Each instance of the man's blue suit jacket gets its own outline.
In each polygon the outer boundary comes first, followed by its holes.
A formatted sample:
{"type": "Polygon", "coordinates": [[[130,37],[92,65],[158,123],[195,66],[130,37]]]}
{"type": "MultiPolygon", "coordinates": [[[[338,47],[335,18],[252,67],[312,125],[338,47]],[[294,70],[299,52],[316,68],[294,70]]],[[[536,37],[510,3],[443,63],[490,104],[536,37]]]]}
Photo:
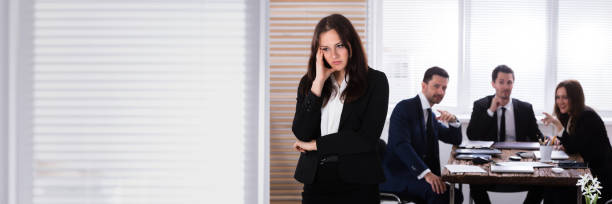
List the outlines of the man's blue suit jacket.
{"type": "MultiPolygon", "coordinates": [[[[439,163],[439,149],[438,140],[442,140],[443,142],[458,145],[462,142],[461,127],[456,128],[451,126],[447,127],[435,119],[435,114],[432,113],[434,130],[435,144],[433,147],[427,145],[426,134],[426,122],[423,117],[423,111],[418,94],[416,97],[404,100],[397,104],[392,113],[390,120],[388,144],[383,161],[383,166],[386,179],[385,183],[381,184],[381,191],[390,192],[402,192],[408,184],[408,180],[418,180],[417,176],[430,167],[425,164],[424,160],[433,159],[439,163]],[[434,148],[435,155],[427,157],[427,152],[428,148],[434,148]]],[[[432,169],[432,173],[440,174],[436,172],[432,169]]]]}

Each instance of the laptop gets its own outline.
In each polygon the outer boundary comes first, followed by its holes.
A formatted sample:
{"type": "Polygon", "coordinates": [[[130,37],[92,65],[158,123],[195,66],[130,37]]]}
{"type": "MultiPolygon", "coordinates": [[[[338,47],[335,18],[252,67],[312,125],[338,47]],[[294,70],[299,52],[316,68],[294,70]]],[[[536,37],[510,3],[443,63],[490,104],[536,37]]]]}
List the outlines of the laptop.
{"type": "Polygon", "coordinates": [[[534,150],[539,150],[540,144],[537,142],[497,142],[492,145],[492,148],[503,149],[515,149],[534,150]]]}
{"type": "Polygon", "coordinates": [[[489,155],[496,154],[501,154],[502,152],[498,149],[457,149],[454,151],[458,154],[491,154],[489,155]]]}
{"type": "Polygon", "coordinates": [[[477,157],[479,157],[487,160],[491,160],[492,158],[493,157],[489,154],[459,154],[455,155],[455,158],[461,160],[471,160],[477,157]]]}

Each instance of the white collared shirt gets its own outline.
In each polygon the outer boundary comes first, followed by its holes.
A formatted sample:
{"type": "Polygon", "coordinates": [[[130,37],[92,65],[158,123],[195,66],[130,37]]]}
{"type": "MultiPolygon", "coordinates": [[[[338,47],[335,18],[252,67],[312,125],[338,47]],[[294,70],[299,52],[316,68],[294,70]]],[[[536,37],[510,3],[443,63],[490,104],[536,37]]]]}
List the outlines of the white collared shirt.
{"type": "MultiPolygon", "coordinates": [[[[419,92],[418,94],[421,104],[422,110],[423,108],[423,114],[424,118],[423,122],[424,121],[426,125],[426,123],[428,119],[429,115],[427,111],[427,109],[431,108],[429,103],[428,101],[422,92],[419,92]]],[[[426,128],[428,127],[426,126],[425,126],[426,128]]],[[[433,110],[432,111],[433,113],[433,110]]]]}
{"type": "MultiPolygon", "coordinates": [[[[511,97],[509,101],[506,105],[498,107],[496,111],[497,113],[497,135],[499,136],[501,125],[502,107],[506,108],[505,115],[505,123],[506,139],[505,141],[511,142],[516,141],[515,121],[512,98],[511,97]]],[[[487,108],[487,112],[490,117],[493,117],[494,113],[488,109],[487,108]]]]}
{"type": "Polygon", "coordinates": [[[347,82],[349,79],[348,74],[339,86],[333,74],[327,79],[332,81],[334,88],[326,105],[321,108],[321,123],[320,127],[321,131],[321,137],[330,134],[337,133],[339,128],[340,121],[344,103],[341,99],[341,95],[347,86],[347,82]]]}
{"type": "MultiPolygon", "coordinates": [[[[421,104],[421,106],[423,110],[423,115],[425,123],[425,128],[428,128],[426,124],[426,122],[428,119],[429,115],[427,111],[428,108],[431,108],[431,107],[427,99],[422,92],[419,92],[418,94],[421,104]]],[[[419,179],[419,180],[424,178],[425,175],[432,171],[429,169],[427,169],[425,170],[416,177],[419,179]]],[[[443,123],[441,124],[448,128],[448,125],[450,125],[454,127],[459,127],[461,122],[457,121],[456,122],[448,124],[443,123]]],[[[433,109],[432,108],[432,113],[433,113],[433,109]]]]}

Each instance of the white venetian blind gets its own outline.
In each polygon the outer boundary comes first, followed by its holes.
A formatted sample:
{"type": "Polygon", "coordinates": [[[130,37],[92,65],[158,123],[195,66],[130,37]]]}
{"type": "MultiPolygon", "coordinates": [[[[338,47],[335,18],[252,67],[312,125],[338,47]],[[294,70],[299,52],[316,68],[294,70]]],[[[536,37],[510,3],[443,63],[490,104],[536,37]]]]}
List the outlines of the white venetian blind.
{"type": "Polygon", "coordinates": [[[248,37],[260,26],[248,24],[251,9],[245,0],[164,0],[152,1],[36,0],[34,6],[33,139],[32,204],[99,204],[145,204],[242,203],[255,201],[251,194],[258,170],[252,164],[257,135],[256,126],[257,97],[252,94],[257,85],[257,62],[253,61],[257,48],[248,37]]]}
{"type": "Polygon", "coordinates": [[[549,23],[550,23],[547,0],[494,1],[473,0],[465,2],[465,52],[466,67],[469,71],[469,78],[470,102],[495,92],[491,85],[491,72],[497,65],[506,64],[514,70],[516,78],[512,94],[512,98],[517,98],[531,103],[535,109],[542,110],[544,106],[545,84],[545,72],[549,55],[548,50],[549,23]]]}
{"type": "Polygon", "coordinates": [[[446,96],[440,105],[444,106],[457,107],[458,103],[457,96],[458,85],[459,35],[459,5],[457,0],[418,1],[386,0],[383,3],[383,35],[382,39],[383,47],[383,65],[382,69],[388,76],[390,87],[390,110],[392,110],[395,104],[401,100],[413,97],[421,90],[421,83],[425,70],[433,66],[438,66],[443,68],[448,72],[450,77],[446,96]]]}
{"type": "Polygon", "coordinates": [[[612,2],[608,1],[585,0],[559,0],[558,43],[558,63],[557,82],[569,79],[575,79],[580,81],[585,93],[586,104],[598,110],[610,112],[612,109],[612,94],[609,89],[612,85],[610,78],[612,74],[612,2]]]}

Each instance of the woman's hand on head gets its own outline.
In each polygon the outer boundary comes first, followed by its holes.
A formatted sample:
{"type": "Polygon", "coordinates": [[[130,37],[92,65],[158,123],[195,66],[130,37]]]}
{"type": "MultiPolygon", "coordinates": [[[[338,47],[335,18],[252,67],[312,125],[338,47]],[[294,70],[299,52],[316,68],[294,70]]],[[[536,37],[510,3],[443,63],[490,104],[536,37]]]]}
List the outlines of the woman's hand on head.
{"type": "Polygon", "coordinates": [[[321,96],[322,90],[326,80],[328,79],[330,75],[334,72],[333,69],[326,68],[324,65],[323,58],[323,54],[321,50],[321,48],[318,48],[316,56],[316,75],[314,81],[312,82],[311,91],[313,93],[317,96],[321,96]]]}
{"type": "Polygon", "coordinates": [[[317,80],[322,83],[324,83],[334,71],[333,69],[327,68],[326,68],[324,64],[324,60],[325,60],[323,56],[324,56],[322,51],[321,48],[318,48],[317,50],[316,61],[316,76],[315,81],[317,81],[317,80]]]}

